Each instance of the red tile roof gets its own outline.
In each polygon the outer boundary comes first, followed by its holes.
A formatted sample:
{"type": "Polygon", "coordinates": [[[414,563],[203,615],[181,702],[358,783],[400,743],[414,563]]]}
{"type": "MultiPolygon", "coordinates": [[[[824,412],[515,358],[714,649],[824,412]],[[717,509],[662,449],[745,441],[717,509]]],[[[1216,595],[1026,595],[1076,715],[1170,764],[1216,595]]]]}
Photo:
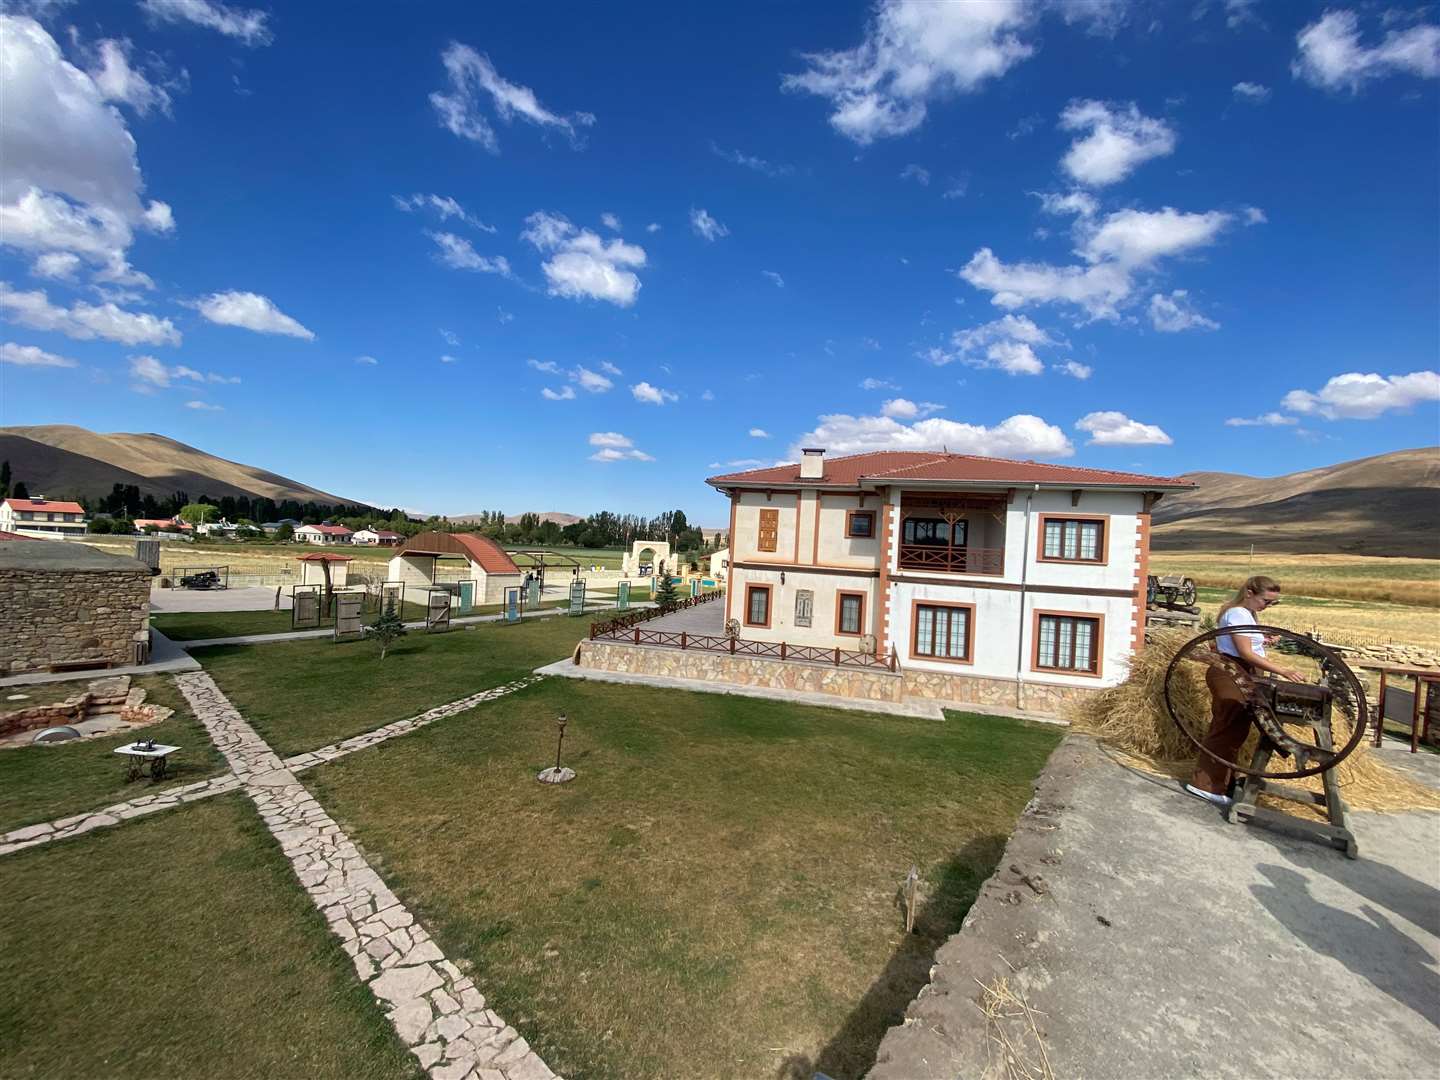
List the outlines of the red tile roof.
{"type": "Polygon", "coordinates": [[[1174,478],[1065,465],[956,454],[909,451],[876,451],[825,459],[823,477],[817,480],[801,479],[798,463],[708,477],[707,483],[720,488],[731,485],[818,486],[854,487],[863,484],[903,483],[909,481],[998,484],[1031,484],[1133,487],[1146,489],[1194,487],[1192,483],[1174,478]]]}
{"type": "Polygon", "coordinates": [[[479,565],[487,574],[520,575],[520,570],[511,557],[493,541],[482,535],[471,533],[448,533],[433,531],[414,535],[397,551],[397,555],[413,554],[436,555],[460,555],[479,565]]]}
{"type": "Polygon", "coordinates": [[[310,526],[302,526],[301,529],[312,529],[320,531],[323,535],[352,535],[352,531],[341,525],[333,525],[322,524],[310,526]]]}
{"type": "Polygon", "coordinates": [[[3,501],[16,511],[45,511],[78,514],[84,515],[85,511],[81,505],[72,501],[61,501],[26,499],[19,499],[11,497],[3,501]]]}
{"type": "Polygon", "coordinates": [[[35,538],[12,532],[0,530],[0,541],[14,541],[23,540],[27,541],[34,540],[35,538]]]}

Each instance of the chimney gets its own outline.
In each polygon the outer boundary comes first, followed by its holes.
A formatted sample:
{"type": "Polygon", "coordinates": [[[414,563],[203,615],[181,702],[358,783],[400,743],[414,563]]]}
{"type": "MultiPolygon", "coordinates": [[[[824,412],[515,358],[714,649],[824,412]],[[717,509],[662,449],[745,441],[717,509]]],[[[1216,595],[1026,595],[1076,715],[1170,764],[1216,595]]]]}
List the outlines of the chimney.
{"type": "Polygon", "coordinates": [[[825,450],[821,448],[803,448],[800,466],[800,479],[819,480],[824,479],[824,458],[825,450]]]}

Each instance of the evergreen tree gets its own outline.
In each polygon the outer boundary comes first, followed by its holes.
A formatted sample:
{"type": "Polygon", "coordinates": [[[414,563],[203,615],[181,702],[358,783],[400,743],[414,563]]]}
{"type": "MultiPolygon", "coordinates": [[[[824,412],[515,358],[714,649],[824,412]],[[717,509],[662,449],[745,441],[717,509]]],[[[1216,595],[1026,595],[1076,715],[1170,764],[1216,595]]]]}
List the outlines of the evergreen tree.
{"type": "Polygon", "coordinates": [[[366,628],[366,635],[380,644],[380,661],[384,659],[391,644],[400,637],[405,636],[408,632],[401,617],[398,613],[392,596],[385,609],[372,625],[366,628]]]}
{"type": "Polygon", "coordinates": [[[15,483],[11,495],[17,499],[27,499],[30,497],[27,485],[23,481],[15,483]]]}
{"type": "Polygon", "coordinates": [[[663,560],[658,567],[656,582],[655,599],[659,606],[663,607],[677,603],[679,599],[678,593],[663,560]]]}

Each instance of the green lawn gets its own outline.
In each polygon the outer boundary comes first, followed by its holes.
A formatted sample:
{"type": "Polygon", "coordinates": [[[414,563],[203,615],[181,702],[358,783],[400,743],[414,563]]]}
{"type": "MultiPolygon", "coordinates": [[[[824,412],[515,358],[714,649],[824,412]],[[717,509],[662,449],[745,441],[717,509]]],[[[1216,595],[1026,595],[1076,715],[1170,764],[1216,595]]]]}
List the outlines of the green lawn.
{"type": "Polygon", "coordinates": [[[393,645],[383,662],[372,642],[293,641],[253,646],[219,646],[197,649],[194,654],[239,710],[281,756],[308,751],[528,674],[537,666],[569,657],[576,643],[588,635],[592,617],[576,618],[559,615],[525,620],[518,625],[474,624],[439,635],[413,631],[393,645]]]}
{"type": "Polygon", "coordinates": [[[5,857],[0,877],[0,1039],[0,1073],[9,1078],[183,1078],[347,1080],[415,1080],[423,1074],[390,1027],[247,800],[233,795],[5,857]]]}
{"type": "MultiPolygon", "coordinates": [[[[288,632],[292,630],[292,614],[290,610],[260,610],[256,611],[229,611],[154,613],[151,618],[152,627],[176,641],[191,641],[234,636],[288,632]]],[[[403,616],[406,620],[423,620],[426,615],[425,605],[405,602],[403,616]]],[[[378,617],[379,611],[366,613],[362,619],[367,625],[378,617]]],[[[333,628],[334,619],[322,620],[322,628],[333,628]]]]}
{"type": "Polygon", "coordinates": [[[870,1066],[880,1037],[926,980],[935,948],[958,927],[1031,794],[1033,779],[1061,736],[1055,728],[985,716],[952,713],[948,723],[806,707],[755,699],[553,679],[462,716],[306,774],[313,789],[455,960],[469,960],[486,995],[558,1072],[588,1078],[859,1076],[870,1066]],[[569,714],[564,757],[580,776],[564,788],[541,787],[533,776],[552,759],[559,711],[569,714]],[[916,934],[905,936],[897,889],[913,863],[926,883],[916,934]]]}
{"type": "MultiPolygon", "coordinates": [[[[176,713],[165,721],[126,734],[46,746],[26,746],[0,750],[0,832],[88,811],[225,771],[223,759],[169,676],[157,675],[134,678],[131,685],[146,688],[147,702],[171,707],[176,713]],[[147,779],[126,783],[124,762],[112,750],[133,740],[138,736],[182,747],[171,758],[169,779],[157,785],[147,779]]],[[[65,684],[75,692],[84,691],[86,681],[65,684]]]]}

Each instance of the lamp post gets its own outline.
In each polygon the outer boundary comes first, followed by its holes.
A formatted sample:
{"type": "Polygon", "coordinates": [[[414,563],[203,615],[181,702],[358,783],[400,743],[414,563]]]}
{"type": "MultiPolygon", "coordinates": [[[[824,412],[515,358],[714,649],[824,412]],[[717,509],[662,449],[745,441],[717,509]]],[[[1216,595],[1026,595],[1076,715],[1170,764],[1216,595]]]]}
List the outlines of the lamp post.
{"type": "Polygon", "coordinates": [[[574,779],[576,775],[575,771],[561,765],[561,756],[564,735],[568,720],[566,714],[562,712],[557,715],[557,741],[555,765],[541,771],[536,777],[539,782],[547,784],[560,784],[568,782],[574,779]]]}

